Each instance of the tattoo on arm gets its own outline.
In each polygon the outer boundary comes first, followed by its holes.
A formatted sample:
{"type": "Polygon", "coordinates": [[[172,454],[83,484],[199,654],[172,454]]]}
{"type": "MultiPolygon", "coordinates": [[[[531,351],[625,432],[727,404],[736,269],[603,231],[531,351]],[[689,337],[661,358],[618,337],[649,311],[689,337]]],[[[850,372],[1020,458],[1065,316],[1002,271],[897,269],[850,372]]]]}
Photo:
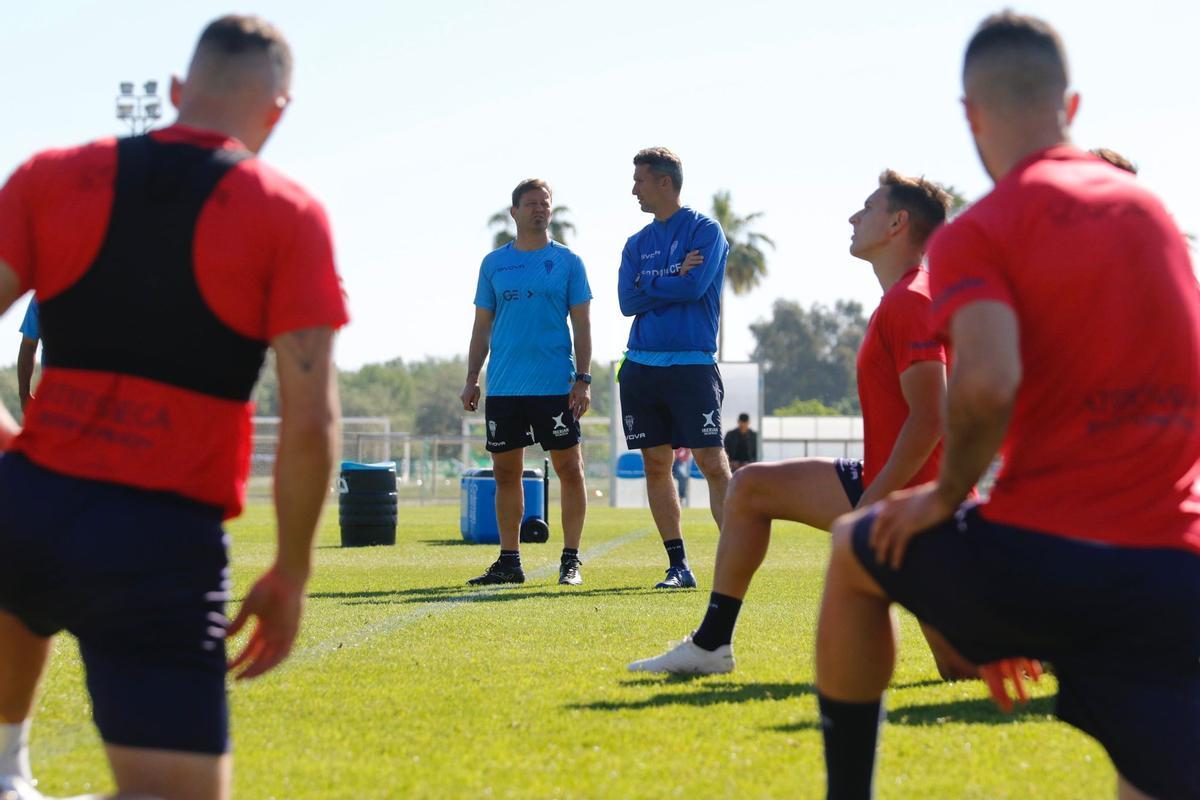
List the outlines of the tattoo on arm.
{"type": "Polygon", "coordinates": [[[280,337],[277,342],[276,350],[278,356],[286,357],[294,362],[303,373],[311,373],[316,366],[321,349],[321,331],[314,329],[307,329],[293,332],[280,337]]]}

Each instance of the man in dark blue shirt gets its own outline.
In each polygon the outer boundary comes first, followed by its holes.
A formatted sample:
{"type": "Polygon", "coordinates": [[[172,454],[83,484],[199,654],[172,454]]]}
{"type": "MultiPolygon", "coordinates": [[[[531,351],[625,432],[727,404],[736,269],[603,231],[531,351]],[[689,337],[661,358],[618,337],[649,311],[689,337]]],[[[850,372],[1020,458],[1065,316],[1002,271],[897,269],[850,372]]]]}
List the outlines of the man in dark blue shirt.
{"type": "Polygon", "coordinates": [[[655,215],[652,222],[628,240],[622,255],[618,291],[622,314],[634,317],[626,354],[618,377],[627,447],[642,450],[651,510],[671,563],[666,576],[655,588],[693,588],[697,584],[684,555],[679,499],[672,479],[673,449],[687,446],[708,483],[712,516],[720,527],[730,471],[724,451],[720,415],[724,391],[717,365],[716,344],[725,264],[729,246],[719,223],[680,203],[682,167],[680,158],[664,147],[642,149],[636,156],[633,192],[644,211],[655,215]]]}

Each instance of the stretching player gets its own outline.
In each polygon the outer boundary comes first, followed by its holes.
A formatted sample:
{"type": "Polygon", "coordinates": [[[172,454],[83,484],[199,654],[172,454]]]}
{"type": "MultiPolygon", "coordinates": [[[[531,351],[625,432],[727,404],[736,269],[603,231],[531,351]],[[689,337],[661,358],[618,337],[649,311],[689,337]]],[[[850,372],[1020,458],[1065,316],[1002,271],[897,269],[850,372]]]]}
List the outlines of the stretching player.
{"type": "Polygon", "coordinates": [[[332,350],[334,331],[347,320],[324,211],[304,190],[255,158],[289,104],[291,49],[278,30],[256,17],[226,16],[207,26],[199,40],[185,80],[171,84],[178,123],[151,134],[38,154],[19,168],[0,192],[0,311],[32,287],[39,301],[45,369],[20,431],[0,414],[0,529],[0,791],[24,800],[40,797],[31,785],[25,741],[36,689],[55,633],[65,629],[78,639],[94,715],[120,795],[182,800],[220,800],[230,795],[230,767],[226,670],[248,679],[272,669],[287,657],[299,627],[315,531],[328,489],[339,418],[332,350]],[[224,616],[230,585],[222,520],[239,515],[244,504],[250,451],[251,393],[269,345],[276,353],[282,418],[274,479],[279,546],[274,562],[252,587],[232,624],[224,616]],[[256,619],[245,649],[227,665],[225,639],[256,619]]]}
{"type": "Polygon", "coordinates": [[[643,149],[636,155],[633,192],[643,211],[653,214],[655,220],[629,239],[622,254],[617,288],[623,315],[633,317],[627,352],[618,377],[627,447],[642,450],[650,509],[670,561],[666,576],[655,588],[695,588],[696,580],[687,562],[682,535],[679,497],[672,479],[673,449],[687,446],[708,483],[711,514],[720,527],[730,470],[723,446],[721,412],[724,391],[716,359],[716,343],[725,264],[729,247],[719,223],[680,203],[683,164],[668,148],[643,149]]]}
{"type": "Polygon", "coordinates": [[[527,179],[514,188],[510,212],[517,226],[516,239],[486,256],[481,265],[475,300],[476,310],[469,351],[467,381],[460,398],[466,411],[476,411],[480,396],[479,376],[490,348],[485,414],[487,425],[486,448],[492,455],[496,488],[496,511],[501,541],[499,558],[481,575],[468,581],[472,585],[524,583],[525,577],[519,558],[520,528],[525,509],[522,482],[524,447],[537,443],[549,453],[561,486],[564,548],[561,554],[559,584],[581,585],[579,549],[586,511],[586,495],[579,420],[589,408],[591,375],[586,371],[591,360],[590,309],[591,293],[582,259],[549,237],[553,193],[545,180],[527,179]],[[576,361],[572,360],[572,329],[576,361]]]}
{"type": "Polygon", "coordinates": [[[1040,20],[1007,12],[985,19],[966,49],[963,71],[966,118],[994,190],[936,235],[929,250],[934,325],[953,345],[944,454],[938,481],[893,494],[880,505],[838,521],[818,626],[816,674],[831,799],[869,797],[881,703],[896,657],[888,606],[897,601],[937,629],[973,663],[1024,656],[1053,662],[1059,686],[1057,716],[1100,740],[1118,771],[1120,797],[1200,798],[1195,744],[1200,741],[1200,295],[1183,238],[1159,200],[1128,174],[1068,144],[1068,129],[1080,102],[1069,89],[1066,55],[1056,31],[1040,20]],[[989,500],[980,506],[960,505],[1001,446],[1006,458],[989,500]]]}
{"type": "MultiPolygon", "coordinates": [[[[879,500],[894,490],[934,479],[939,465],[946,354],[931,332],[928,274],[921,266],[927,240],[946,218],[949,196],[933,183],[888,171],[881,174],[878,187],[849,221],[853,229],[850,254],[871,264],[884,294],[869,322],[857,360],[857,385],[864,418],[864,460],[808,458],[748,465],[734,473],[726,500],[711,597],[705,618],[695,633],[665,655],[632,663],[632,671],[687,673],[721,673],[734,669],[731,643],[737,616],[752,578],[767,553],[772,520],[786,518],[828,531],[836,517],[879,500]]],[[[931,630],[926,630],[942,677],[965,677],[976,673],[931,630]]]]}

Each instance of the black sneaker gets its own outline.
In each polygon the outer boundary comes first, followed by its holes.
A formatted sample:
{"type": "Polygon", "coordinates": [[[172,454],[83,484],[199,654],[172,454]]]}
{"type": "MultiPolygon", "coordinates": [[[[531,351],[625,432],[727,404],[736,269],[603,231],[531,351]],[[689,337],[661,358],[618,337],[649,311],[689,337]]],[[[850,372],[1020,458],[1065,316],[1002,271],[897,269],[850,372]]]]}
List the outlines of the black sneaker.
{"type": "Polygon", "coordinates": [[[666,578],[662,581],[656,584],[654,588],[663,589],[696,588],[697,584],[694,575],[688,566],[672,566],[667,569],[666,574],[666,578]]]}
{"type": "Polygon", "coordinates": [[[483,575],[467,580],[468,585],[520,584],[525,582],[525,576],[522,567],[509,568],[503,565],[501,561],[497,560],[487,570],[483,575]]]}
{"type": "Polygon", "coordinates": [[[575,558],[569,558],[560,561],[560,571],[558,583],[562,585],[578,586],[584,583],[580,573],[581,560],[575,558]]]}

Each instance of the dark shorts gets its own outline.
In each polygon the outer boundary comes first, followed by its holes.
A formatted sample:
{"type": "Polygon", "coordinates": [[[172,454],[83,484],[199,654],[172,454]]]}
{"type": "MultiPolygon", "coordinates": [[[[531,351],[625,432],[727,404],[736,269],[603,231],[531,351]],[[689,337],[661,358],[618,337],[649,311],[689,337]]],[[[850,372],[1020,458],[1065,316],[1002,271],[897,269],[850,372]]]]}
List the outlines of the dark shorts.
{"type": "Polygon", "coordinates": [[[69,477],[35,466],[21,454],[0,455],[0,608],[16,616],[36,634],[48,637],[66,629],[78,639],[96,724],[106,744],[217,755],[228,751],[228,709],[225,688],[226,667],[224,606],[228,590],[227,550],[220,509],[167,494],[69,477]]]}
{"type": "Polygon", "coordinates": [[[721,407],[724,395],[723,385],[717,365],[685,365],[653,367],[626,360],[620,370],[619,383],[624,429],[627,447],[635,450],[670,444],[673,448],[686,447],[694,449],[723,446],[721,407]]]}
{"type": "Polygon", "coordinates": [[[1032,657],[1052,662],[1059,686],[1055,713],[1064,721],[1095,737],[1107,750],[1117,770],[1144,793],[1163,798],[1200,798],[1200,770],[1197,766],[1197,745],[1200,741],[1200,556],[1182,550],[1116,547],[1079,541],[991,523],[973,506],[963,506],[956,518],[914,538],[898,572],[877,564],[868,543],[870,514],[854,530],[853,546],[859,561],[892,598],[941,632],[967,658],[978,664],[1011,657],[1032,657]]]}
{"type": "Polygon", "coordinates": [[[838,458],[833,461],[837,476],[843,487],[852,508],[856,508],[864,492],[863,477],[863,460],[838,458]]]}
{"type": "Polygon", "coordinates": [[[553,396],[488,396],[485,400],[485,415],[487,427],[486,451],[494,453],[505,452],[539,443],[545,451],[569,449],[581,441],[581,428],[568,406],[569,394],[553,396]]]}

